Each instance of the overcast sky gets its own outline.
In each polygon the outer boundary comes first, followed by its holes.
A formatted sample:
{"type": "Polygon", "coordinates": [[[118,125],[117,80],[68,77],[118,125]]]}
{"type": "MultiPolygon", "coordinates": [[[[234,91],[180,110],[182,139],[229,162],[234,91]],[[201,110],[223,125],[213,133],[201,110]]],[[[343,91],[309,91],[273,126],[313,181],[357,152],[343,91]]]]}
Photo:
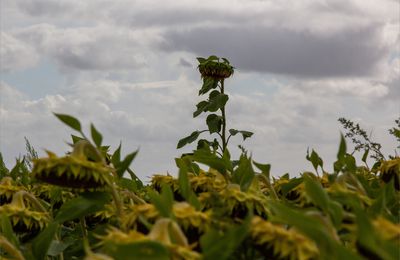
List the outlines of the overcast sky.
{"type": "MultiPolygon", "coordinates": [[[[228,58],[237,69],[233,77],[225,82],[230,99],[227,106],[228,127],[253,131],[255,136],[243,143],[256,161],[272,164],[272,173],[277,176],[287,172],[294,176],[312,167],[304,158],[308,147],[315,149],[322,156],[329,171],[337,151],[341,128],[337,121],[338,117],[346,117],[359,123],[371,132],[373,139],[383,144],[385,153],[392,153],[397,144],[387,131],[400,115],[400,46],[399,26],[400,6],[398,0],[295,0],[291,1],[269,0],[175,1],[125,0],[1,0],[0,150],[8,166],[12,165],[15,157],[25,152],[24,135],[41,154],[47,149],[62,155],[68,148],[67,144],[73,131],[54,118],[52,112],[71,114],[80,119],[88,134],[90,121],[103,133],[106,142],[114,150],[122,140],[123,154],[141,148],[132,166],[142,180],[155,173],[177,173],[173,158],[193,149],[194,145],[176,151],[177,141],[194,130],[204,128],[204,117],[193,119],[192,114],[199,99],[197,92],[201,86],[196,57],[214,54],[228,58]]],[[[233,153],[238,154],[237,141],[230,146],[233,153]]]]}

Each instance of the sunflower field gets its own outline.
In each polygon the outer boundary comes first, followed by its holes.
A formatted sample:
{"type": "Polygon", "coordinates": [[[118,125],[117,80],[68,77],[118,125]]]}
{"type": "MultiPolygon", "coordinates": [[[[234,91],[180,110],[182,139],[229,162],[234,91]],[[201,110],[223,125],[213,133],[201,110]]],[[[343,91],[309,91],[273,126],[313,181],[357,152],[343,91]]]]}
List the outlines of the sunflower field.
{"type": "MultiPolygon", "coordinates": [[[[253,133],[243,130],[227,129],[225,109],[228,98],[224,91],[224,79],[231,76],[234,69],[227,60],[211,56],[207,59],[198,58],[203,84],[198,95],[209,94],[208,99],[198,103],[194,117],[202,113],[207,114],[207,130],[196,131],[179,141],[178,149],[195,141],[204,132],[217,137],[210,140],[200,139],[194,152],[175,158],[177,175],[153,175],[149,183],[143,183],[130,168],[137,152],[121,157],[121,145],[114,151],[102,143],[102,134],[91,124],[89,136],[85,134],[77,118],[64,114],[54,115],[75,131],[70,144],[71,150],[60,156],[47,150],[47,156],[40,158],[27,141],[28,155],[18,160],[12,169],[7,169],[0,155],[0,259],[144,259],[208,259],[212,260],[235,259],[400,259],[400,158],[397,154],[386,158],[380,153],[380,146],[369,139],[360,127],[345,119],[340,119],[347,133],[341,137],[332,172],[325,171],[322,159],[315,150],[305,156],[316,171],[303,173],[296,177],[285,175],[278,177],[270,176],[271,165],[255,162],[243,147],[239,159],[232,159],[228,147],[229,139],[236,135],[249,139],[253,133]],[[346,146],[346,138],[353,141],[356,151],[362,152],[361,163],[357,162],[353,152],[346,146]],[[368,166],[372,156],[373,166],[368,166]]],[[[400,122],[396,121],[398,125],[389,132],[400,140],[400,122]]]]}

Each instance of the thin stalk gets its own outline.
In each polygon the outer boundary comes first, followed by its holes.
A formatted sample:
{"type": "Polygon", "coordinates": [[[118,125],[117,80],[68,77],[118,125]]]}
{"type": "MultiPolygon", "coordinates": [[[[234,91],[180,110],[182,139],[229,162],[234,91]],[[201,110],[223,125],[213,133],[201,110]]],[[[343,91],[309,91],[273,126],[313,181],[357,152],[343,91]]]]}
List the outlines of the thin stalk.
{"type": "MultiPolygon", "coordinates": [[[[222,154],[224,154],[227,146],[226,135],[226,120],[225,107],[224,105],[221,109],[222,117],[222,136],[221,134],[222,142],[222,154]]],[[[224,94],[224,79],[222,79],[221,82],[221,94],[224,94]]]]}
{"type": "Polygon", "coordinates": [[[113,185],[111,185],[111,193],[116,206],[118,222],[119,222],[120,227],[122,227],[123,209],[123,204],[121,199],[118,193],[117,192],[116,187],[113,185]]]}
{"type": "Polygon", "coordinates": [[[83,217],[81,217],[79,222],[80,224],[81,229],[82,231],[82,235],[84,240],[87,239],[88,234],[86,229],[86,225],[85,218],[83,217]]]}

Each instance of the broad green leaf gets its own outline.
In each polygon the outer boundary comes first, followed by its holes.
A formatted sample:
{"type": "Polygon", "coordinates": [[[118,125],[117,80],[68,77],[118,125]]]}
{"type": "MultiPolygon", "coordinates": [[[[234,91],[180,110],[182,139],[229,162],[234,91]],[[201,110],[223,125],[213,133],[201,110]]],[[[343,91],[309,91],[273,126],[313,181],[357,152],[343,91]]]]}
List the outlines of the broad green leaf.
{"type": "Polygon", "coordinates": [[[216,90],[210,93],[209,101],[207,105],[204,109],[204,111],[216,112],[219,108],[220,109],[225,106],[229,98],[228,95],[220,93],[218,93],[220,92],[216,90]]]}
{"type": "Polygon", "coordinates": [[[229,132],[232,136],[235,136],[238,132],[239,134],[239,131],[235,129],[230,129],[229,132]]]}
{"type": "Polygon", "coordinates": [[[200,133],[199,131],[195,131],[193,132],[188,136],[180,140],[179,141],[177,145],[177,149],[184,147],[185,145],[193,142],[199,137],[200,133]]]}
{"type": "Polygon", "coordinates": [[[301,177],[299,178],[290,178],[288,182],[281,185],[281,188],[283,196],[285,196],[292,190],[298,186],[302,183],[303,183],[303,178],[301,177]]]}
{"type": "Polygon", "coordinates": [[[210,134],[219,132],[221,131],[221,127],[223,122],[223,118],[220,116],[215,114],[211,114],[207,116],[206,123],[207,123],[210,134]]]}
{"type": "Polygon", "coordinates": [[[56,117],[64,123],[72,128],[77,131],[81,132],[81,126],[80,122],[76,118],[69,115],[63,114],[52,113],[56,116],[56,117]]]}
{"type": "Polygon", "coordinates": [[[129,190],[129,191],[136,192],[138,188],[136,182],[133,180],[122,177],[118,181],[119,186],[122,188],[129,190]]]}
{"type": "Polygon", "coordinates": [[[269,181],[270,179],[270,175],[271,165],[269,164],[264,164],[258,163],[254,161],[253,160],[253,164],[260,170],[261,170],[261,173],[266,176],[269,181]]]}
{"type": "Polygon", "coordinates": [[[328,207],[328,212],[332,220],[332,221],[336,228],[338,228],[341,226],[343,218],[344,213],[343,210],[343,206],[339,203],[335,201],[331,200],[330,201],[328,207]]]}
{"type": "Polygon", "coordinates": [[[220,158],[216,155],[212,153],[209,150],[205,149],[199,149],[201,150],[196,150],[192,156],[191,157],[194,161],[205,164],[214,169],[215,169],[221,173],[224,174],[228,171],[232,172],[232,164],[229,159],[228,161],[226,158],[220,158]]]}
{"type": "Polygon", "coordinates": [[[129,154],[128,154],[120,164],[118,164],[116,171],[117,175],[120,177],[122,177],[124,173],[129,167],[132,162],[136,156],[138,152],[138,150],[136,150],[136,151],[129,154]]]}
{"type": "Polygon", "coordinates": [[[162,217],[173,217],[172,208],[174,202],[173,195],[171,188],[167,185],[163,185],[162,188],[161,194],[158,194],[156,191],[150,190],[148,194],[152,202],[162,217]]]}
{"type": "Polygon", "coordinates": [[[72,199],[63,204],[59,210],[54,220],[57,222],[62,223],[66,221],[77,219],[100,210],[103,209],[105,204],[110,201],[110,195],[106,192],[87,192],[82,194],[78,197],[72,199]]]}
{"type": "Polygon", "coordinates": [[[251,159],[247,158],[246,156],[242,155],[240,158],[238,167],[237,167],[233,173],[232,178],[233,183],[235,183],[239,184],[242,191],[247,191],[251,184],[254,178],[255,174],[253,168],[252,169],[251,159]]]}
{"type": "Polygon", "coordinates": [[[0,229],[2,236],[3,234],[5,238],[15,246],[17,247],[19,246],[19,242],[17,237],[13,231],[10,219],[5,213],[1,213],[3,214],[0,214],[0,229]]]}
{"type": "Polygon", "coordinates": [[[103,139],[102,135],[98,131],[92,123],[91,126],[91,133],[92,139],[96,145],[97,147],[101,147],[102,139],[103,139]]]}
{"type": "Polygon", "coordinates": [[[250,214],[244,221],[241,225],[237,226],[232,226],[224,233],[218,230],[212,229],[205,233],[200,239],[200,244],[202,249],[203,255],[203,259],[208,260],[214,260],[216,259],[221,260],[230,259],[230,258],[234,252],[247,236],[249,231],[252,216],[250,214]]]}
{"type": "Polygon", "coordinates": [[[327,193],[323,188],[321,184],[307,174],[303,174],[303,178],[305,186],[305,190],[312,202],[326,213],[328,212],[329,198],[327,193]]]}
{"type": "Polygon", "coordinates": [[[190,184],[188,176],[188,168],[187,163],[185,163],[184,159],[182,159],[176,158],[176,163],[179,169],[179,175],[178,179],[179,183],[179,189],[181,194],[185,199],[191,205],[198,210],[201,208],[200,202],[199,201],[196,195],[193,191],[190,184]]]}
{"type": "Polygon", "coordinates": [[[70,241],[66,243],[62,241],[54,240],[52,240],[50,246],[48,250],[47,255],[55,257],[59,255],[67,248],[74,243],[71,241],[70,241]]]}
{"type": "Polygon", "coordinates": [[[215,79],[210,77],[206,77],[204,78],[203,79],[203,85],[199,92],[199,96],[200,95],[206,94],[209,90],[214,89],[218,86],[218,80],[215,79]]]}
{"type": "Polygon", "coordinates": [[[113,246],[111,253],[115,260],[137,259],[144,260],[170,260],[170,254],[168,249],[160,243],[155,241],[140,241],[142,242],[137,242],[125,244],[118,244],[113,246]]]}
{"type": "Polygon", "coordinates": [[[35,238],[32,244],[32,252],[36,259],[45,259],[45,257],[48,253],[49,248],[57,231],[59,226],[57,222],[52,222],[35,238]]]}
{"type": "Polygon", "coordinates": [[[197,110],[193,113],[193,116],[194,118],[201,114],[202,112],[206,111],[207,106],[209,105],[208,101],[203,101],[199,102],[196,106],[197,110]]]}
{"type": "Polygon", "coordinates": [[[243,140],[247,140],[246,139],[251,137],[253,134],[253,132],[241,130],[242,131],[238,131],[242,134],[243,140]]]}
{"type": "Polygon", "coordinates": [[[311,162],[313,166],[316,171],[318,170],[318,166],[321,166],[319,167],[323,168],[323,162],[321,158],[319,157],[318,153],[316,153],[313,149],[311,154],[310,156],[307,150],[307,154],[306,159],[311,162]]]}

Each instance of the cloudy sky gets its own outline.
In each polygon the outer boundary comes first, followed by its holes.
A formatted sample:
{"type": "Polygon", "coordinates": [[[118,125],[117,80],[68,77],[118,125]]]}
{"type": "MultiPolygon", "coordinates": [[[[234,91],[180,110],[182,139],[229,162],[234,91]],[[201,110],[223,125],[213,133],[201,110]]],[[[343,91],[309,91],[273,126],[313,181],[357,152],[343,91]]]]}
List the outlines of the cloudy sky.
{"type": "MultiPolygon", "coordinates": [[[[172,1],[128,0],[1,0],[0,149],[8,166],[12,165],[15,157],[25,152],[24,135],[42,155],[45,148],[61,154],[68,149],[66,143],[73,132],[55,118],[51,112],[70,114],[79,118],[87,131],[91,121],[103,134],[106,141],[114,150],[122,140],[124,154],[140,148],[140,152],[132,167],[144,179],[154,173],[176,173],[174,158],[194,147],[176,150],[177,140],[204,126],[204,118],[192,118],[201,82],[195,57],[214,54],[228,58],[237,69],[235,75],[226,81],[227,92],[230,96],[227,109],[229,127],[254,131],[255,135],[244,143],[256,161],[272,164],[272,173],[277,176],[289,171],[293,175],[311,168],[305,157],[308,147],[315,149],[323,158],[329,170],[336,155],[341,127],[337,121],[338,117],[346,117],[358,122],[371,132],[373,139],[382,143],[386,153],[392,153],[397,143],[386,131],[400,115],[400,52],[399,19],[400,5],[398,0],[295,0],[291,1],[269,0],[172,1]]],[[[238,154],[237,141],[230,146],[234,154],[238,154]]]]}

